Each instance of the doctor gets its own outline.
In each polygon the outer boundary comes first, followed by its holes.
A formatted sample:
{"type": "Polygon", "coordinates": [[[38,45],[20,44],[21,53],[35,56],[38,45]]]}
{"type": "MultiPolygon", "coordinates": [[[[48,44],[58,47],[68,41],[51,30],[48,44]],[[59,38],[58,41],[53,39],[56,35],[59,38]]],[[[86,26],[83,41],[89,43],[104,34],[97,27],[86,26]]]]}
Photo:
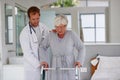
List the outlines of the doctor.
{"type": "Polygon", "coordinates": [[[39,22],[40,20],[40,9],[34,6],[33,6],[29,8],[27,12],[29,20],[29,23],[27,25],[22,31],[20,35],[20,42],[22,50],[24,54],[24,60],[25,76],[25,80],[40,80],[40,58],[39,54],[40,55],[38,51],[38,47],[39,47],[42,41],[46,36],[49,32],[49,31],[45,25],[39,22]]]}

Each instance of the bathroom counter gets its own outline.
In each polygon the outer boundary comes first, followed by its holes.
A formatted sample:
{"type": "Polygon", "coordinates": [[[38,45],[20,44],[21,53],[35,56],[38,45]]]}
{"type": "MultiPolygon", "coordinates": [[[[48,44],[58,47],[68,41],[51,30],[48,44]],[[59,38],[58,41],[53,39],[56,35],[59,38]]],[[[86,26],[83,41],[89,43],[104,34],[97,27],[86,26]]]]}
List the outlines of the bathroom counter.
{"type": "Polygon", "coordinates": [[[24,69],[23,65],[13,64],[15,65],[11,64],[8,64],[10,65],[3,65],[3,80],[24,80],[24,69]]]}

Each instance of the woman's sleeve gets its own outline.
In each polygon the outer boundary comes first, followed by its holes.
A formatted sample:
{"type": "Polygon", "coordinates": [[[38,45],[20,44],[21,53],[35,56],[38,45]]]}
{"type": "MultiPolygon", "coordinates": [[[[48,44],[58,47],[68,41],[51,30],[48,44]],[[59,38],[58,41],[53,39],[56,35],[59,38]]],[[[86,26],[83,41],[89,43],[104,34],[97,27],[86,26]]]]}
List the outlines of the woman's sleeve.
{"type": "Polygon", "coordinates": [[[40,62],[44,62],[42,61],[48,62],[49,53],[48,55],[48,49],[50,45],[50,41],[49,40],[50,35],[48,34],[44,40],[42,42],[39,48],[40,60],[40,62]]]}
{"type": "Polygon", "coordinates": [[[78,62],[82,63],[80,64],[83,65],[85,57],[85,47],[79,36],[74,32],[72,32],[72,37],[74,44],[74,46],[78,52],[77,58],[77,62],[78,62]]]}

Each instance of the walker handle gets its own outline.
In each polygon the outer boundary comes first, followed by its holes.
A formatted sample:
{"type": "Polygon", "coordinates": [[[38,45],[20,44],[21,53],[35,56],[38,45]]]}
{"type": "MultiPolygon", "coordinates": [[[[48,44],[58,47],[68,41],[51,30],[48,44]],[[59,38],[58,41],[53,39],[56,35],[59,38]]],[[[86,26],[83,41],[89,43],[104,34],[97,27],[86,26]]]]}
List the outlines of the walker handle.
{"type": "Polygon", "coordinates": [[[42,65],[41,68],[41,76],[43,73],[44,67],[42,65]]]}
{"type": "Polygon", "coordinates": [[[75,80],[79,80],[79,70],[78,66],[76,66],[75,71],[75,80]]]}

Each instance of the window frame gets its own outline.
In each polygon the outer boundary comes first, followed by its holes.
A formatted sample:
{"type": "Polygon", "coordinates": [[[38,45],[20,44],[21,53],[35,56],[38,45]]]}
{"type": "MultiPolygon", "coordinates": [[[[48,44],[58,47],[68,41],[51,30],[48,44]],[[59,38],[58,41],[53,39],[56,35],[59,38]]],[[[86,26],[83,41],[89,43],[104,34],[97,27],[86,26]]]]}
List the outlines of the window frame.
{"type": "MultiPolygon", "coordinates": [[[[86,43],[106,43],[107,40],[106,39],[106,25],[104,24],[104,27],[96,27],[96,21],[97,23],[96,19],[96,15],[99,14],[104,14],[104,18],[105,20],[105,13],[80,13],[79,16],[79,20],[80,18],[79,23],[80,21],[80,26],[82,26],[82,29],[94,29],[94,34],[95,38],[94,36],[94,41],[85,41],[85,38],[84,41],[86,43]],[[84,27],[82,25],[82,15],[93,15],[94,17],[94,26],[90,27],[86,27],[88,26],[84,27]],[[97,35],[97,29],[104,29],[104,38],[106,40],[103,41],[97,41],[97,37],[96,39],[97,35]]],[[[84,31],[82,31],[83,33],[83,37],[84,35],[84,31]]],[[[104,23],[106,23],[106,21],[104,20],[105,22],[104,23]]]]}

